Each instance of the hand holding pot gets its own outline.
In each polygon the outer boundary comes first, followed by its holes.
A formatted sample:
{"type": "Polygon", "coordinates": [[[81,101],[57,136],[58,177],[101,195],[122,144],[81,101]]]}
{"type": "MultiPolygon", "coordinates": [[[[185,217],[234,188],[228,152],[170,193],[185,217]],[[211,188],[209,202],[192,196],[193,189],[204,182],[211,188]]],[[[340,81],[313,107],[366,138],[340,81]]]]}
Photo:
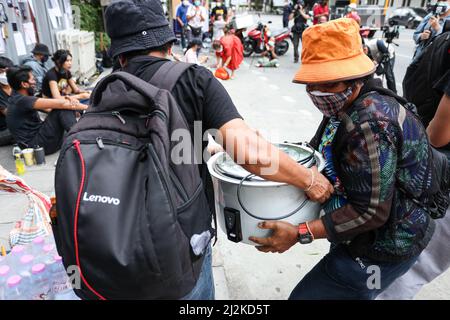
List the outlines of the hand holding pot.
{"type": "Polygon", "coordinates": [[[297,243],[298,232],[297,227],[288,222],[282,221],[265,221],[258,224],[259,228],[264,229],[271,229],[274,231],[270,237],[266,238],[249,237],[249,241],[250,240],[260,245],[256,247],[259,251],[264,252],[273,252],[282,253],[286,251],[290,248],[297,243]]]}
{"type": "Polygon", "coordinates": [[[331,195],[334,191],[334,189],[327,178],[320,173],[319,172],[316,166],[315,166],[310,169],[311,175],[311,183],[309,187],[305,191],[307,197],[313,201],[324,203],[331,195]]]}

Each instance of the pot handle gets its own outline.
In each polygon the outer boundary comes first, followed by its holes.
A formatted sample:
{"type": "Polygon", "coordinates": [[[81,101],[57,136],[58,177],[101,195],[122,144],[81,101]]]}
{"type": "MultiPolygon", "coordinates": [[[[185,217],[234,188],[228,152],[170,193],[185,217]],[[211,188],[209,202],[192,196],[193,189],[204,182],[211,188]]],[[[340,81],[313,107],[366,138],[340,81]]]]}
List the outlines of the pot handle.
{"type": "Polygon", "coordinates": [[[307,197],[296,209],[295,209],[287,214],[282,215],[274,218],[266,218],[260,217],[250,212],[245,206],[241,198],[241,189],[244,182],[249,180],[254,176],[256,176],[254,174],[250,174],[248,175],[242,179],[237,189],[237,197],[239,204],[244,211],[246,213],[252,217],[259,220],[282,220],[287,218],[291,216],[297,212],[305,206],[308,201],[307,197]]]}

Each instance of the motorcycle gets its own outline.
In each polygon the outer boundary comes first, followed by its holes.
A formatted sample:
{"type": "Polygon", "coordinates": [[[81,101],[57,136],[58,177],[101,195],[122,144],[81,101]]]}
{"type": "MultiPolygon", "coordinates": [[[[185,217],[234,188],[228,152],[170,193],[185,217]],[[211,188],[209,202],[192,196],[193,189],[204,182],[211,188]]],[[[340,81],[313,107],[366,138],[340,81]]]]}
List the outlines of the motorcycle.
{"type": "MultiPolygon", "coordinates": [[[[270,35],[268,33],[268,27],[259,21],[257,25],[254,29],[249,30],[247,36],[243,38],[244,56],[248,57],[255,53],[260,54],[265,50],[265,46],[268,42],[270,37],[275,37],[275,53],[280,56],[285,54],[289,48],[289,42],[286,40],[290,38],[290,30],[286,28],[278,32],[275,32],[270,35]]],[[[270,25],[271,21],[268,22],[270,25]]]]}

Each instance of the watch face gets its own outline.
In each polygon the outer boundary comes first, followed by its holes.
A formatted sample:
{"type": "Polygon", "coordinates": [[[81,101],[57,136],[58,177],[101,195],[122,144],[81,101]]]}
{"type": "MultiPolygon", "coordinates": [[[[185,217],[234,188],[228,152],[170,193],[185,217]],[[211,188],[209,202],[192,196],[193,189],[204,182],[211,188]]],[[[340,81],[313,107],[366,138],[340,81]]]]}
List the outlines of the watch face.
{"type": "Polygon", "coordinates": [[[304,234],[299,237],[299,242],[302,244],[308,244],[312,242],[313,241],[313,237],[312,236],[308,234],[304,234]]]}

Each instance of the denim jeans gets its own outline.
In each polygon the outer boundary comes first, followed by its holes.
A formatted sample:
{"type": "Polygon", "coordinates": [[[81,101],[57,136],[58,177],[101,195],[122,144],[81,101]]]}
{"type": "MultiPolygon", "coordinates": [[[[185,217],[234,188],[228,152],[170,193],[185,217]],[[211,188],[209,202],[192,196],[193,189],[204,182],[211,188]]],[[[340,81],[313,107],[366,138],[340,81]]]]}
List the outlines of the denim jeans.
{"type": "Polygon", "coordinates": [[[356,300],[372,300],[385,289],[397,278],[407,272],[417,259],[417,256],[401,262],[379,262],[364,258],[352,258],[344,245],[337,245],[299,282],[292,292],[289,298],[291,300],[329,300],[327,299],[345,300],[349,299],[356,300]]]}
{"type": "Polygon", "coordinates": [[[212,269],[212,250],[209,244],[206,252],[204,260],[198,280],[195,286],[191,292],[180,300],[215,300],[215,290],[212,269]]]}

